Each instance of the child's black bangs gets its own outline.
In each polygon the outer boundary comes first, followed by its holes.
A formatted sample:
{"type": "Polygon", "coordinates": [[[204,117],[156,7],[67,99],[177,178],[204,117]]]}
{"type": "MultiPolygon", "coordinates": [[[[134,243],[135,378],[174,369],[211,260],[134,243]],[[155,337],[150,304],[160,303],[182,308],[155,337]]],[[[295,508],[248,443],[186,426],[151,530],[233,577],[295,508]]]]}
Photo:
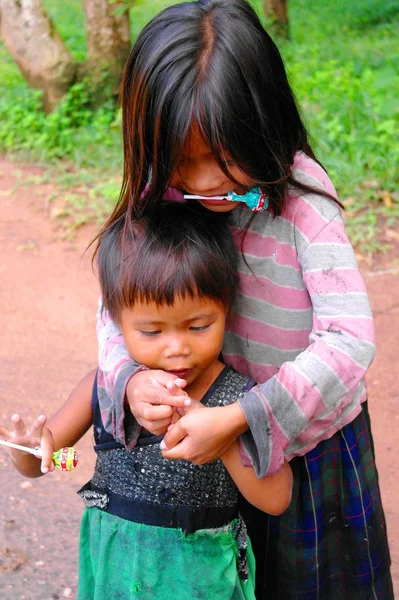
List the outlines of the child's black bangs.
{"type": "Polygon", "coordinates": [[[125,262],[120,279],[120,286],[115,295],[115,312],[119,314],[123,308],[132,308],[136,302],[144,303],[154,303],[159,306],[172,306],[178,298],[210,298],[226,307],[227,311],[230,307],[230,301],[233,296],[235,275],[226,274],[225,262],[210,253],[206,256],[197,251],[195,247],[183,248],[180,253],[175,245],[170,253],[166,247],[151,248],[146,254],[138,248],[130,259],[125,262]]]}
{"type": "Polygon", "coordinates": [[[104,305],[118,323],[121,309],[133,307],[136,301],[143,303],[153,302],[159,305],[173,305],[177,297],[187,298],[208,297],[220,303],[229,311],[237,286],[237,258],[235,246],[227,227],[226,216],[211,213],[196,202],[188,205],[172,202],[161,202],[142,219],[133,223],[124,237],[121,224],[116,224],[102,236],[98,257],[100,280],[104,305]]]}
{"type": "Polygon", "coordinates": [[[163,253],[160,257],[152,256],[150,260],[144,261],[135,261],[135,264],[130,266],[128,271],[129,275],[124,277],[121,292],[122,307],[128,308],[133,307],[136,302],[144,303],[154,303],[158,306],[172,306],[178,298],[210,298],[221,303],[227,307],[228,303],[225,286],[222,282],[223,277],[218,280],[203,268],[198,269],[195,265],[188,264],[187,256],[177,261],[174,255],[169,261],[163,253]],[[137,268],[139,264],[141,268],[137,268]]]}

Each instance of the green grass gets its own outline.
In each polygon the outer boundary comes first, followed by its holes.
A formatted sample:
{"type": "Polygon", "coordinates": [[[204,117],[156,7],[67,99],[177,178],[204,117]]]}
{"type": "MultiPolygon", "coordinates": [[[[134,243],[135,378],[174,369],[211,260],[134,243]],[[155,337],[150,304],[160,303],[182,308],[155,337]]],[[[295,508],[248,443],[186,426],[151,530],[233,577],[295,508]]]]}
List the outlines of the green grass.
{"type": "MultiPolygon", "coordinates": [[[[341,199],[346,205],[348,230],[352,241],[360,251],[370,253],[385,249],[382,239],[386,230],[397,228],[399,213],[398,181],[399,147],[397,142],[399,85],[398,48],[399,0],[360,0],[353,2],[334,0],[313,4],[305,0],[290,0],[289,7],[291,40],[277,40],[285,60],[290,79],[300,103],[311,135],[314,149],[332,177],[341,199]]],[[[74,87],[60,106],[52,115],[46,116],[40,111],[40,91],[30,90],[4,47],[0,45],[0,151],[16,159],[23,158],[46,165],[46,177],[57,183],[59,191],[49,201],[63,207],[53,211],[56,216],[68,223],[70,228],[92,219],[102,220],[115,202],[120,182],[121,164],[120,116],[111,103],[94,113],[89,110],[86,89],[80,84],[74,87]]],[[[84,61],[86,52],[82,0],[44,0],[45,5],[75,60],[84,61]]],[[[132,34],[134,38],[148,20],[169,2],[165,0],[137,0],[131,11],[132,34]]],[[[254,0],[254,4],[260,14],[262,0],[254,0]]]]}

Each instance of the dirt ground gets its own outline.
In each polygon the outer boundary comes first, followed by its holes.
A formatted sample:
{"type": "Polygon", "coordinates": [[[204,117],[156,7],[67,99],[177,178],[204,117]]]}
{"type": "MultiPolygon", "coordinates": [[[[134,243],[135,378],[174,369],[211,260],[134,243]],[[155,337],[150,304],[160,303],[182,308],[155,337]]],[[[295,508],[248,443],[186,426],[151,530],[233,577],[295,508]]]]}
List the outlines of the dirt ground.
{"type": "MultiPolygon", "coordinates": [[[[74,243],[62,241],[54,224],[47,216],[45,199],[51,190],[51,185],[21,186],[21,182],[40,170],[13,164],[0,158],[0,332],[0,422],[5,424],[13,412],[19,412],[28,419],[41,413],[51,414],[62,403],[77,381],[96,364],[95,314],[99,287],[90,266],[90,253],[83,253],[95,230],[89,227],[81,231],[74,243]]],[[[75,491],[90,477],[95,456],[91,448],[91,437],[88,433],[77,447],[80,458],[78,468],[70,473],[55,473],[37,480],[25,480],[12,468],[6,449],[0,449],[0,598],[7,600],[51,600],[76,597],[77,583],[77,547],[82,504],[75,491]]],[[[376,323],[378,348],[377,357],[368,375],[370,406],[382,492],[388,524],[395,585],[399,593],[399,511],[397,502],[399,467],[395,452],[399,429],[399,392],[397,382],[399,334],[399,245],[387,256],[378,258],[372,263],[360,261],[371,298],[376,323]]]]}

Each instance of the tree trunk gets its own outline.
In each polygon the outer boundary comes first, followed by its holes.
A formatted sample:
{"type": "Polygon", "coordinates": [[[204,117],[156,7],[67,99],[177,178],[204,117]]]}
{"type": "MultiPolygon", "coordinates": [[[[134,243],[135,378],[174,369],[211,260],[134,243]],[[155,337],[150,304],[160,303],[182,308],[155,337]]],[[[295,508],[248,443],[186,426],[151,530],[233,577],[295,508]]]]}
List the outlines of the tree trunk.
{"type": "Polygon", "coordinates": [[[86,24],[88,54],[86,63],[84,68],[85,78],[92,82],[93,89],[97,89],[98,104],[101,104],[104,95],[118,95],[123,68],[131,47],[129,16],[127,10],[117,17],[116,11],[123,6],[123,2],[115,2],[111,4],[106,0],[83,0],[86,24]]]}
{"type": "Polygon", "coordinates": [[[288,32],[289,22],[288,17],[287,6],[288,0],[264,0],[264,7],[266,16],[271,17],[274,21],[277,33],[284,36],[284,37],[288,37],[288,32]]]}
{"type": "Polygon", "coordinates": [[[43,99],[44,109],[48,112],[52,111],[73,83],[76,75],[76,65],[45,11],[41,0],[0,0],[0,31],[7,48],[28,82],[33,87],[42,89],[44,93],[43,99]]]}

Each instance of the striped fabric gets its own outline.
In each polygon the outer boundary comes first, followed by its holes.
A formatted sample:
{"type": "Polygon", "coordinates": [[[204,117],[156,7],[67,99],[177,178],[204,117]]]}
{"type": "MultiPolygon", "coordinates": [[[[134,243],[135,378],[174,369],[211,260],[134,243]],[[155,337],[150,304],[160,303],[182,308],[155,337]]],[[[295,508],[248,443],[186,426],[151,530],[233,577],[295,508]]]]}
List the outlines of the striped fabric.
{"type": "Polygon", "coordinates": [[[302,457],[296,457],[290,463],[293,471],[294,483],[292,501],[287,511],[279,517],[269,517],[244,501],[240,509],[247,525],[256,559],[256,600],[390,600],[394,598],[390,573],[390,562],[385,519],[382,507],[374,456],[367,403],[363,403],[363,410],[353,422],[343,428],[330,439],[322,442],[314,449],[302,457]]]}
{"type": "MultiPolygon", "coordinates": [[[[227,326],[223,354],[225,361],[239,371],[254,378],[260,384],[240,400],[251,430],[241,437],[241,450],[244,463],[253,465],[259,477],[275,472],[282,463],[284,454],[289,458],[307,453],[321,441],[327,439],[357,416],[366,397],[364,375],[374,356],[374,332],[371,312],[364,284],[357,265],[353,250],[345,234],[340,208],[334,202],[318,194],[303,194],[291,189],[284,215],[275,219],[269,211],[259,212],[251,219],[252,213],[245,207],[235,209],[231,214],[232,230],[243,253],[239,267],[240,287],[233,315],[227,326]]],[[[123,397],[127,380],[137,367],[129,358],[120,333],[105,311],[98,318],[99,364],[102,372],[99,379],[99,395],[104,425],[119,441],[130,446],[135,444],[136,431],[124,432],[123,397]]],[[[294,174],[296,179],[335,195],[334,189],[324,169],[300,151],[295,157],[294,174]]]]}

